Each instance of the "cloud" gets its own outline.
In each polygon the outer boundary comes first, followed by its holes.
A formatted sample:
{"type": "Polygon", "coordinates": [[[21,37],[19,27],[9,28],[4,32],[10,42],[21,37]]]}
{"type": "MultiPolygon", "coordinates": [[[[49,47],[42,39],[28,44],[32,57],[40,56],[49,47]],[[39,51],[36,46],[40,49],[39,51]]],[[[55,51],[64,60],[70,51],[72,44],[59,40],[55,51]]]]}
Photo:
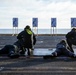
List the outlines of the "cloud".
{"type": "MultiPolygon", "coordinates": [[[[10,26],[9,24],[12,24],[11,21],[13,17],[18,17],[19,19],[19,27],[22,28],[25,26],[25,21],[26,23],[26,24],[30,24],[32,27],[32,21],[31,21],[33,17],[38,17],[39,19],[39,27],[41,28],[43,27],[48,28],[50,25],[50,19],[51,17],[55,17],[58,18],[58,25],[61,25],[61,23],[65,22],[61,20],[67,19],[66,20],[65,24],[66,23],[67,24],[70,17],[76,17],[76,11],[75,7],[76,9],[76,3],[75,5],[76,1],[74,0],[0,0],[0,20],[1,18],[0,22],[0,26],[3,27],[4,27],[5,23],[6,24],[9,26],[10,26]],[[63,22],[60,22],[61,21],[63,22]],[[11,23],[8,23],[9,22],[11,23]]],[[[11,27],[8,28],[10,28],[13,26],[11,25],[11,27]]]]}
{"type": "Polygon", "coordinates": [[[62,2],[66,2],[71,1],[69,2],[75,3],[76,1],[76,0],[36,0],[38,1],[46,3],[53,3],[51,2],[57,3],[62,2]]]}

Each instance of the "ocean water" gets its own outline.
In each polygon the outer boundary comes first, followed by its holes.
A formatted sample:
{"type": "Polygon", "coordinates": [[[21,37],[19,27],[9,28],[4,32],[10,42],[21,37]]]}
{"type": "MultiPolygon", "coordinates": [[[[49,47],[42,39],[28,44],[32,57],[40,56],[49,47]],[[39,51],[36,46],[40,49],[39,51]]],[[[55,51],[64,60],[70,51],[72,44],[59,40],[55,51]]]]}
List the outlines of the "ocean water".
{"type": "MultiPolygon", "coordinates": [[[[50,29],[33,29],[33,32],[36,34],[64,34],[68,33],[71,29],[52,29],[54,30],[50,29]]],[[[0,34],[15,34],[19,33],[24,29],[0,29],[0,34]]]]}

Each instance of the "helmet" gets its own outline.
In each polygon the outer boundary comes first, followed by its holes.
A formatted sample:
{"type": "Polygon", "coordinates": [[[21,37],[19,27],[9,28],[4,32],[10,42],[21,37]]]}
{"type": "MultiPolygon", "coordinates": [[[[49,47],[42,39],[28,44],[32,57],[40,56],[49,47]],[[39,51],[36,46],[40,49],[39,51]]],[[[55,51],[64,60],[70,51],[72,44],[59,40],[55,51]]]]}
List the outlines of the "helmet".
{"type": "Polygon", "coordinates": [[[28,24],[24,29],[24,30],[29,29],[31,30],[30,26],[28,24]]]}

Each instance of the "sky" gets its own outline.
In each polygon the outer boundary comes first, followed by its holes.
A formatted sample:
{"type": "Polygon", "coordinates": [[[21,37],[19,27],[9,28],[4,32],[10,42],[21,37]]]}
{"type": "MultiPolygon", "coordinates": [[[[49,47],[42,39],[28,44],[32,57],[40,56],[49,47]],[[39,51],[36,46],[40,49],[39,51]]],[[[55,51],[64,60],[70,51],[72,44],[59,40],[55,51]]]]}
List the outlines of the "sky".
{"type": "Polygon", "coordinates": [[[32,18],[36,18],[34,17],[38,18],[38,28],[50,28],[51,26],[51,18],[57,18],[57,27],[55,28],[71,28],[70,18],[72,17],[76,17],[76,0],[0,0],[0,29],[4,29],[2,28],[6,29],[9,28],[13,28],[12,19],[13,18],[18,18],[19,22],[18,20],[18,27],[19,29],[23,29],[26,25],[30,25],[32,28],[32,18]]]}

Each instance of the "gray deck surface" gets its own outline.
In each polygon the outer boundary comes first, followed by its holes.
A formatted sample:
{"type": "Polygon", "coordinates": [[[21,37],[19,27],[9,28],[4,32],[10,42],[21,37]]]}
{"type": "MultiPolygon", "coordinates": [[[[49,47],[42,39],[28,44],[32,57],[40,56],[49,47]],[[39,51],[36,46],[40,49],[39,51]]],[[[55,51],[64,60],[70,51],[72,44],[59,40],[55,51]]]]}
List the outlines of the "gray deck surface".
{"type": "MultiPolygon", "coordinates": [[[[0,56],[0,74],[3,75],[76,75],[76,60],[75,58],[65,57],[59,57],[52,59],[46,59],[48,60],[43,59],[43,57],[41,56],[32,56],[29,58],[24,57],[26,56],[21,56],[20,58],[16,59],[11,59],[6,56],[0,56]]],[[[65,39],[65,36],[37,36],[37,42],[35,46],[35,48],[34,55],[45,55],[50,54],[53,50],[50,49],[54,48],[55,50],[56,45],[60,40],[65,39]]],[[[0,36],[0,48],[4,47],[4,45],[9,44],[13,44],[16,40],[17,42],[16,36],[6,36],[2,35],[4,36],[0,36]]],[[[74,45],[74,50],[76,49],[74,45]]]]}

